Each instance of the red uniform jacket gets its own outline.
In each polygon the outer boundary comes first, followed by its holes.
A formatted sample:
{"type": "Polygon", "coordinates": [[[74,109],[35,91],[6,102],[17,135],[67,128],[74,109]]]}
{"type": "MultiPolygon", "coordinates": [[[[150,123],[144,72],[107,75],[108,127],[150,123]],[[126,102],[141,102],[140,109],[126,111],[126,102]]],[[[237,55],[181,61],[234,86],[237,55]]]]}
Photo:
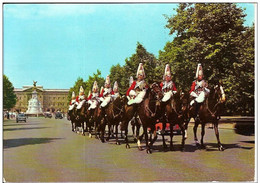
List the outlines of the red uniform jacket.
{"type": "MultiPolygon", "coordinates": [[[[99,97],[103,97],[104,89],[105,88],[103,88],[99,96],[99,97]]],[[[111,88],[111,93],[109,94],[114,95],[114,92],[111,88]]]]}
{"type": "MultiPolygon", "coordinates": [[[[130,87],[127,91],[126,96],[129,96],[129,93],[130,91],[135,89],[136,81],[133,81],[132,85],[130,87]]],[[[146,88],[148,88],[147,84],[145,87],[146,88]]]]}
{"type": "Polygon", "coordinates": [[[192,86],[191,84],[191,88],[189,92],[190,93],[195,90],[196,82],[197,81],[193,81],[192,86]]]}

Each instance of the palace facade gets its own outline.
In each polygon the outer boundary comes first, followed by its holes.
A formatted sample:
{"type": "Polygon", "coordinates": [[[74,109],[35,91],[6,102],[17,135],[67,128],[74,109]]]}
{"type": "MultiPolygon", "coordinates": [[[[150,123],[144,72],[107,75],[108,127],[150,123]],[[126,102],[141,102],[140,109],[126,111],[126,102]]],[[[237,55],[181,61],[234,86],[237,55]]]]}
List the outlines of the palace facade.
{"type": "MultiPolygon", "coordinates": [[[[66,113],[68,109],[68,101],[67,96],[68,98],[69,89],[45,89],[41,86],[36,86],[36,89],[39,102],[40,101],[43,112],[50,111],[54,112],[57,111],[61,111],[62,113],[66,113]]],[[[12,110],[12,111],[16,111],[25,112],[28,108],[28,101],[31,99],[34,86],[23,86],[23,88],[15,88],[14,91],[17,97],[17,102],[15,106],[12,110]]]]}

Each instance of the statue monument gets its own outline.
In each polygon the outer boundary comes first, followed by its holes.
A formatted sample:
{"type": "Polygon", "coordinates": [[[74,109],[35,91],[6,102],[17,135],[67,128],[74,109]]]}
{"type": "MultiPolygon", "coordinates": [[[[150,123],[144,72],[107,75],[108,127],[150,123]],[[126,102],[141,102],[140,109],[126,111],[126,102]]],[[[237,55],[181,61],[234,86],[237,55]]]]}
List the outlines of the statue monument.
{"type": "Polygon", "coordinates": [[[36,86],[37,81],[33,81],[33,88],[32,97],[28,102],[28,110],[26,112],[27,115],[37,115],[35,116],[41,115],[43,114],[41,104],[38,99],[37,95],[36,86]]]}

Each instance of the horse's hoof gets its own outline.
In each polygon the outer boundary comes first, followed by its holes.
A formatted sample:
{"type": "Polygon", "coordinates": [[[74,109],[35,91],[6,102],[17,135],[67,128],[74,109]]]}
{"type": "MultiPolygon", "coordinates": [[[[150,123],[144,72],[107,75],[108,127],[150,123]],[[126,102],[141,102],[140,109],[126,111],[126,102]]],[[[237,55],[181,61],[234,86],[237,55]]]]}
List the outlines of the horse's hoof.
{"type": "Polygon", "coordinates": [[[141,151],[143,150],[141,146],[138,146],[138,150],[141,151]]]}
{"type": "Polygon", "coordinates": [[[196,147],[199,149],[200,148],[200,144],[198,143],[196,143],[196,147]]]}
{"type": "Polygon", "coordinates": [[[170,147],[171,152],[172,151],[174,151],[174,148],[172,144],[170,147]]]}
{"type": "Polygon", "coordinates": [[[201,143],[200,148],[202,149],[206,149],[206,146],[205,145],[201,143]]]}
{"type": "Polygon", "coordinates": [[[166,149],[167,147],[166,143],[165,145],[164,143],[163,148],[166,149]]]}
{"type": "Polygon", "coordinates": [[[102,141],[100,142],[105,143],[105,140],[103,139],[100,140],[102,141]]]}
{"type": "Polygon", "coordinates": [[[128,144],[126,144],[126,149],[130,149],[130,145],[128,144]]]}
{"type": "Polygon", "coordinates": [[[116,142],[116,145],[120,145],[120,142],[116,142]]]}
{"type": "Polygon", "coordinates": [[[93,135],[89,134],[89,138],[92,138],[92,136],[93,135]]]}
{"type": "Polygon", "coordinates": [[[149,149],[146,150],[147,154],[152,154],[152,151],[149,149]]]}
{"type": "Polygon", "coordinates": [[[226,150],[222,147],[224,146],[221,146],[217,149],[219,149],[219,151],[223,151],[226,150]]]}
{"type": "Polygon", "coordinates": [[[106,138],[106,141],[109,141],[109,138],[106,138]]]}
{"type": "Polygon", "coordinates": [[[85,136],[85,134],[82,134],[82,136],[85,136]]]}

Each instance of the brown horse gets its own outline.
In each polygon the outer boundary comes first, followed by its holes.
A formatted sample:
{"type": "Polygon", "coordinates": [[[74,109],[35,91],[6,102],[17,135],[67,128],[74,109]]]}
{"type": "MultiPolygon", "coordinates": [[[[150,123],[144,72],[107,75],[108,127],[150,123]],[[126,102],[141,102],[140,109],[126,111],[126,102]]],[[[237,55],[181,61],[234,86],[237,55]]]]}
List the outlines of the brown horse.
{"type": "Polygon", "coordinates": [[[95,109],[91,109],[90,111],[90,115],[93,117],[91,118],[93,125],[94,123],[95,138],[100,138],[101,142],[105,142],[104,138],[105,130],[105,124],[104,115],[102,113],[101,106],[100,108],[100,103],[98,103],[95,109]]]}
{"type": "Polygon", "coordinates": [[[157,83],[153,83],[147,90],[143,100],[139,105],[130,105],[132,106],[125,105],[124,110],[125,108],[124,115],[125,113],[123,120],[123,126],[122,126],[125,131],[125,136],[126,148],[130,148],[129,144],[128,143],[128,136],[127,138],[128,130],[128,124],[131,119],[132,119],[136,112],[139,119],[140,119],[143,129],[143,134],[142,136],[137,136],[138,142],[137,142],[139,151],[140,150],[142,150],[141,145],[141,141],[144,134],[145,138],[146,144],[146,151],[147,153],[151,153],[151,147],[156,140],[157,138],[157,134],[155,128],[155,124],[157,116],[159,101],[161,93],[160,87],[157,83]],[[150,128],[152,133],[153,133],[154,137],[149,144],[148,133],[148,128],[150,128]]]}
{"type": "Polygon", "coordinates": [[[200,105],[198,115],[199,113],[199,119],[195,118],[195,108],[193,107],[190,108],[190,116],[195,120],[195,124],[193,129],[195,142],[198,147],[200,146],[203,150],[204,149],[206,148],[204,144],[203,140],[205,133],[205,127],[206,123],[210,122],[214,125],[214,129],[218,144],[218,148],[220,151],[224,151],[224,149],[221,143],[219,138],[218,123],[221,114],[221,110],[225,101],[225,94],[223,88],[220,84],[219,84],[214,86],[214,87],[210,89],[210,92],[207,98],[204,102],[200,105]],[[201,135],[201,144],[199,144],[197,137],[197,128],[200,123],[202,128],[201,135]]]}
{"type": "Polygon", "coordinates": [[[82,100],[81,104],[80,102],[76,108],[76,117],[77,121],[76,125],[77,127],[81,127],[82,129],[82,135],[85,136],[85,122],[86,124],[88,119],[87,116],[87,110],[89,106],[89,105],[85,99],[83,102],[82,100]]]}
{"type": "MultiPolygon", "coordinates": [[[[119,96],[113,101],[108,104],[104,110],[104,117],[105,121],[104,125],[108,124],[108,138],[107,136],[106,140],[109,141],[112,129],[111,127],[113,126],[115,127],[116,143],[117,144],[119,145],[120,144],[118,140],[118,128],[119,124],[121,121],[123,114],[123,101],[121,97],[122,96],[119,96]]],[[[101,129],[105,130],[105,127],[104,127],[101,129]]]]}
{"type": "Polygon", "coordinates": [[[71,122],[72,131],[75,132],[76,132],[76,120],[77,122],[76,117],[76,107],[75,104],[71,110],[68,110],[67,116],[68,120],[72,121],[71,122]]]}
{"type": "MultiPolygon", "coordinates": [[[[165,110],[163,110],[164,119],[166,120],[163,120],[163,131],[165,131],[166,123],[169,123],[170,125],[170,149],[173,150],[173,128],[176,124],[180,127],[182,134],[182,136],[181,151],[185,150],[184,149],[184,147],[186,138],[185,121],[185,112],[187,111],[188,107],[188,102],[189,94],[181,91],[173,95],[169,100],[164,103],[161,103],[161,107],[165,110]]],[[[162,133],[163,143],[163,147],[166,148],[167,146],[165,142],[164,133],[162,133]]]]}

